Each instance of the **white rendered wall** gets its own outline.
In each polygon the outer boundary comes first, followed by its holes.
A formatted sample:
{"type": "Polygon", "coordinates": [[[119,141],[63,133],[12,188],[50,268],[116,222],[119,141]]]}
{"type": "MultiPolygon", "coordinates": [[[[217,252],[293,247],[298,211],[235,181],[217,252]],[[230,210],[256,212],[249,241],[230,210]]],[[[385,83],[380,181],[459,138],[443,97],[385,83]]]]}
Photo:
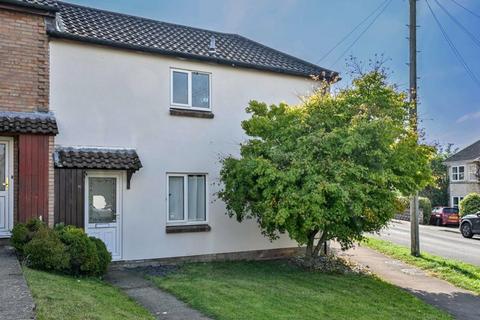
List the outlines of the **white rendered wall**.
{"type": "Polygon", "coordinates": [[[55,141],[57,145],[72,146],[127,147],[136,148],[144,167],[133,175],[130,191],[123,187],[123,259],[129,260],[291,247],[297,245],[286,236],[272,243],[261,235],[254,221],[239,223],[225,215],[225,205],[213,195],[218,191],[219,157],[230,154],[238,155],[240,143],[245,137],[239,123],[248,116],[244,111],[250,99],[272,103],[285,102],[298,103],[298,97],[311,91],[313,82],[304,78],[190,61],[174,58],[53,39],[50,43],[50,76],[51,86],[50,107],[56,116],[60,132],[55,141]],[[166,173],[208,173],[209,201],[208,224],[213,228],[210,232],[166,234],[166,173]],[[212,73],[212,111],[215,119],[203,119],[173,116],[169,115],[170,87],[170,71],[172,67],[212,73]]]}

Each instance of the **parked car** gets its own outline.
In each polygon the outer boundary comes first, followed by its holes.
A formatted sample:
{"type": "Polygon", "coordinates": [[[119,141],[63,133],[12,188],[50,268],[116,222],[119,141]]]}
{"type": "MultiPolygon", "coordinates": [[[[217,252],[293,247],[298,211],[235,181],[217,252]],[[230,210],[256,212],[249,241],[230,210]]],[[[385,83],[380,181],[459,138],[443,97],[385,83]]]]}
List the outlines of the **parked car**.
{"type": "Polygon", "coordinates": [[[462,218],[460,224],[460,230],[463,237],[468,238],[472,238],[474,234],[480,234],[480,212],[475,213],[477,214],[470,214],[463,217],[462,218]]]}
{"type": "Polygon", "coordinates": [[[432,211],[432,213],[430,217],[430,224],[439,226],[442,225],[446,226],[447,225],[459,225],[459,209],[454,207],[434,207],[432,211]]]}

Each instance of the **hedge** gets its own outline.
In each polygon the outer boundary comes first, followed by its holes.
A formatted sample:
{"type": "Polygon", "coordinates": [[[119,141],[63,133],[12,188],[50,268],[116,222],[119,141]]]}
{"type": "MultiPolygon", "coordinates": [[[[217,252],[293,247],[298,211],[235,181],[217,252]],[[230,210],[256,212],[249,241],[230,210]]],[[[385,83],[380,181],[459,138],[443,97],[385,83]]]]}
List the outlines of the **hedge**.
{"type": "Polygon", "coordinates": [[[476,213],[480,211],[480,194],[478,193],[471,193],[464,197],[464,198],[460,203],[459,205],[460,209],[460,214],[462,217],[468,214],[472,214],[476,213]]]}
{"type": "Polygon", "coordinates": [[[16,224],[12,231],[11,242],[27,266],[40,270],[60,272],[73,275],[79,275],[100,276],[105,274],[111,261],[111,255],[108,251],[104,243],[99,239],[89,237],[82,229],[72,226],[67,226],[59,225],[52,229],[48,228],[44,223],[37,219],[24,224],[16,224]]]}

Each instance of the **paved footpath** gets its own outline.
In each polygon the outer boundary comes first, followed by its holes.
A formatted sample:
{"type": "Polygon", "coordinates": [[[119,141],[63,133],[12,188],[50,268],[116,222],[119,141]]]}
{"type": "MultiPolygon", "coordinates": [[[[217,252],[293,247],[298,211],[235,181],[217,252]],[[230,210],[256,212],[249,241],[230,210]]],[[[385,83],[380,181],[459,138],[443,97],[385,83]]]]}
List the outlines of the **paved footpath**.
{"type": "Polygon", "coordinates": [[[5,246],[0,246],[0,319],[17,320],[35,319],[34,307],[35,307],[33,299],[24,277],[19,263],[14,253],[13,249],[5,246]]]}
{"type": "Polygon", "coordinates": [[[105,279],[107,281],[123,290],[125,293],[147,309],[158,319],[165,320],[208,320],[211,319],[203,315],[198,311],[193,309],[170,294],[161,290],[152,283],[144,278],[141,274],[125,270],[110,270],[105,279]]]}
{"type": "MultiPolygon", "coordinates": [[[[339,253],[339,254],[361,265],[366,266],[375,274],[384,280],[404,289],[408,291],[428,303],[446,311],[455,317],[455,319],[466,320],[476,320],[480,319],[480,297],[467,290],[458,288],[443,280],[427,275],[424,271],[402,262],[388,257],[380,253],[365,247],[357,247],[339,253]]],[[[333,244],[332,247],[338,250],[339,248],[337,244],[333,244]]]]}

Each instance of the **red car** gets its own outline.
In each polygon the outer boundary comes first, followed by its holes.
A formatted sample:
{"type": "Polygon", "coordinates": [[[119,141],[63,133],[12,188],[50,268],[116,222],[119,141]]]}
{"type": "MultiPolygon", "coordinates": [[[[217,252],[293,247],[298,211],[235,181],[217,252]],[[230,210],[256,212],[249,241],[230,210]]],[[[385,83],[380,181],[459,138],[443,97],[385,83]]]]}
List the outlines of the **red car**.
{"type": "Polygon", "coordinates": [[[459,209],[454,207],[434,207],[432,211],[432,213],[430,217],[430,224],[439,226],[442,225],[459,225],[459,209]]]}

